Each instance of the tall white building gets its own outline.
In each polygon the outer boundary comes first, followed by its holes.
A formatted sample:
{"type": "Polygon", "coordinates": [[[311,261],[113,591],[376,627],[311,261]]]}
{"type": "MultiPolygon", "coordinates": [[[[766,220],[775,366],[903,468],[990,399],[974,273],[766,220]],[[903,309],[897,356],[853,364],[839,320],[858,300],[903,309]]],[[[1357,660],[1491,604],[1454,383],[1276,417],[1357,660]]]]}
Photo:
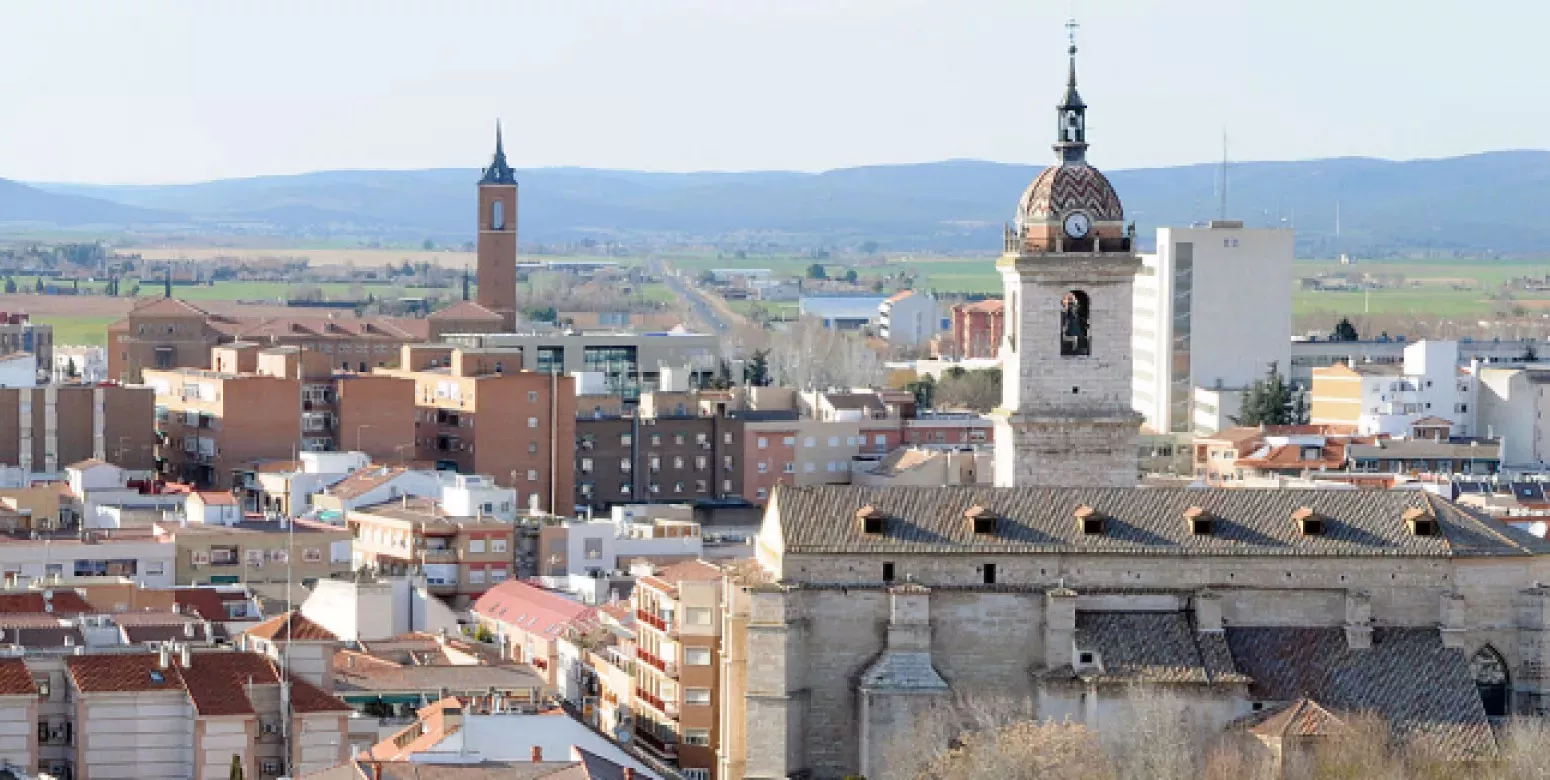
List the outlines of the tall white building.
{"type": "Polygon", "coordinates": [[[1244,228],[1241,221],[1213,221],[1205,228],[1159,228],[1156,254],[1142,255],[1144,269],[1135,282],[1133,329],[1134,361],[1133,400],[1147,427],[1158,432],[1189,431],[1191,423],[1191,404],[1194,388],[1244,389],[1276,363],[1284,375],[1290,368],[1291,310],[1294,232],[1279,228],[1244,228]]]}
{"type": "Polygon", "coordinates": [[[884,300],[879,306],[879,336],[895,347],[918,347],[928,342],[942,330],[942,315],[935,296],[929,292],[903,291],[884,300]]]}

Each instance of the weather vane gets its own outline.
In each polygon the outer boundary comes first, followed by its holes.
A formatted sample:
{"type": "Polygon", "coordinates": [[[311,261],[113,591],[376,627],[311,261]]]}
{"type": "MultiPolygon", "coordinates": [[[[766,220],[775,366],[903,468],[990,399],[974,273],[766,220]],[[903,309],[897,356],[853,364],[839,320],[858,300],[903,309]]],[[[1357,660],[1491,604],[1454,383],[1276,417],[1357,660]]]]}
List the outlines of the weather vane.
{"type": "Polygon", "coordinates": [[[1070,51],[1073,55],[1076,50],[1075,37],[1079,25],[1074,18],[1070,18],[1065,24],[1068,34],[1070,51]]]}

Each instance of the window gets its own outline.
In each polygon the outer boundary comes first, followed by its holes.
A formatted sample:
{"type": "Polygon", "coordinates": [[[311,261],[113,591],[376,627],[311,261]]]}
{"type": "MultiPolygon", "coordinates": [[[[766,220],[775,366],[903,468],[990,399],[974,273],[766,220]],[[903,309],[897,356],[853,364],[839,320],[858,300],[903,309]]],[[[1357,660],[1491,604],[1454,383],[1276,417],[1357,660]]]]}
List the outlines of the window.
{"type": "Polygon", "coordinates": [[[673,469],[683,469],[685,462],[682,456],[675,456],[673,460],[673,469]]]}
{"type": "Polygon", "coordinates": [[[768,463],[764,462],[757,463],[757,469],[758,473],[763,474],[768,472],[768,463]]]}
{"type": "Polygon", "coordinates": [[[1060,352],[1061,356],[1087,356],[1091,355],[1090,342],[1090,300],[1085,292],[1078,290],[1071,290],[1062,298],[1061,307],[1060,352]]]}
{"type": "Polygon", "coordinates": [[[582,458],[580,463],[581,471],[588,474],[592,472],[594,467],[593,460],[590,458],[582,458]]]}
{"type": "Polygon", "coordinates": [[[484,569],[470,569],[468,575],[468,584],[483,584],[485,581],[486,573],[484,569]]]}
{"type": "Polygon", "coordinates": [[[803,463],[803,469],[804,473],[814,473],[816,470],[816,464],[811,462],[803,463]]]}
{"type": "Polygon", "coordinates": [[[707,688],[684,688],[684,698],[685,704],[694,705],[706,705],[710,704],[710,690],[707,688]]]}
{"type": "Polygon", "coordinates": [[[508,572],[504,569],[497,568],[489,570],[491,583],[499,583],[505,581],[508,576],[508,572]]]}
{"type": "Polygon", "coordinates": [[[708,469],[708,459],[704,456],[696,456],[695,461],[695,469],[702,471],[708,469]]]}
{"type": "Polygon", "coordinates": [[[1481,648],[1470,661],[1471,672],[1487,716],[1492,717],[1503,717],[1508,714],[1510,702],[1510,687],[1506,663],[1499,653],[1488,645],[1481,648]]]}
{"type": "Polygon", "coordinates": [[[983,580],[984,584],[996,584],[996,564],[988,563],[982,566],[983,580]]]}
{"type": "Polygon", "coordinates": [[[147,576],[162,576],[164,573],[165,562],[157,561],[146,561],[144,574],[147,576]]]}
{"type": "Polygon", "coordinates": [[[804,438],[803,442],[803,446],[807,447],[811,447],[815,446],[815,438],[810,436],[804,438]]]}
{"type": "Polygon", "coordinates": [[[833,447],[839,446],[840,441],[839,437],[835,436],[830,436],[828,439],[828,446],[833,447]]]}
{"type": "MultiPolygon", "coordinates": [[[[35,684],[38,690],[38,698],[43,699],[49,699],[51,691],[51,677],[40,677],[35,679],[35,684]]],[[[708,649],[706,652],[708,657],[708,649]]]]}
{"type": "Polygon", "coordinates": [[[536,391],[528,391],[527,396],[529,402],[538,402],[539,398],[539,393],[536,391]]]}
{"type": "Polygon", "coordinates": [[[650,437],[650,443],[652,447],[657,447],[662,445],[662,437],[660,433],[652,433],[650,437]]]}
{"type": "Polygon", "coordinates": [[[709,729],[685,729],[683,733],[683,744],[691,746],[709,746],[709,729]]]}
{"type": "Polygon", "coordinates": [[[882,565],[882,578],[884,582],[893,582],[895,579],[895,565],[891,562],[884,562],[882,565]]]}
{"type": "Polygon", "coordinates": [[[685,768],[680,771],[684,780],[710,780],[710,770],[702,768],[685,768]]]}
{"type": "Polygon", "coordinates": [[[481,539],[471,539],[468,543],[468,549],[470,553],[485,553],[485,540],[481,539]]]}
{"type": "Polygon", "coordinates": [[[794,447],[796,444],[796,437],[792,436],[788,436],[783,438],[783,445],[789,447],[794,447]]]}
{"type": "Polygon", "coordinates": [[[628,433],[620,434],[620,446],[627,447],[631,445],[633,440],[631,434],[628,433]]]}
{"type": "Polygon", "coordinates": [[[688,666],[707,666],[711,664],[711,652],[710,648],[704,647],[686,647],[684,650],[684,663],[688,666]]]}
{"type": "Polygon", "coordinates": [[[768,441],[766,437],[761,436],[756,439],[756,445],[758,449],[766,449],[768,445],[768,441]]]}
{"type": "Polygon", "coordinates": [[[756,498],[762,500],[768,498],[768,489],[761,487],[756,489],[756,498]]]}
{"type": "Polygon", "coordinates": [[[674,437],[674,441],[675,445],[680,446],[685,445],[685,435],[682,433],[675,433],[674,437]]]}
{"type": "Polygon", "coordinates": [[[696,492],[704,494],[708,492],[708,480],[695,480],[696,492]]]}
{"type": "Polygon", "coordinates": [[[795,473],[795,464],[791,462],[786,462],[783,467],[783,473],[790,474],[795,473]]]}
{"type": "MultiPolygon", "coordinates": [[[[265,758],[260,760],[260,773],[266,776],[279,776],[283,770],[280,759],[270,758],[265,758]]],[[[500,206],[500,202],[497,202],[496,206],[500,206]]]]}
{"type": "Polygon", "coordinates": [[[731,480],[723,480],[722,487],[723,492],[730,493],[733,489],[731,480]]]}
{"type": "Polygon", "coordinates": [[[527,422],[527,426],[531,429],[538,428],[539,426],[539,421],[537,417],[529,417],[527,422]]]}
{"type": "Polygon", "coordinates": [[[490,545],[491,552],[496,553],[505,553],[508,549],[508,540],[501,538],[492,539],[490,545]]]}
{"type": "Polygon", "coordinates": [[[723,443],[729,445],[733,444],[733,434],[730,432],[725,432],[723,436],[723,443]]]}
{"type": "Polygon", "coordinates": [[[531,482],[538,480],[538,474],[537,470],[530,469],[527,473],[527,480],[531,482]]]}

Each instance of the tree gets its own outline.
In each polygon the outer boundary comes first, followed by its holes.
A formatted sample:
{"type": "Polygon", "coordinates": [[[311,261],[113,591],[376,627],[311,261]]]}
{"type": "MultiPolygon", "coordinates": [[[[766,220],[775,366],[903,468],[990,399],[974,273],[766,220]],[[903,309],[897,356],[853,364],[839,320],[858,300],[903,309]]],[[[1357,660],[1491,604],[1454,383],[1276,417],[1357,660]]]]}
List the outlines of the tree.
{"type": "Polygon", "coordinates": [[[435,243],[431,238],[426,238],[422,243],[422,249],[426,251],[431,251],[435,249],[435,243]]]}
{"type": "Polygon", "coordinates": [[[75,360],[72,356],[68,361],[66,371],[66,375],[68,378],[75,379],[80,377],[80,372],[75,360]]]}
{"type": "Polygon", "coordinates": [[[716,280],[715,273],[708,269],[700,271],[696,278],[697,284],[701,286],[708,286],[714,284],[716,280]]]}
{"type": "Polygon", "coordinates": [[[871,288],[872,292],[878,294],[882,293],[884,289],[884,285],[882,280],[878,279],[873,281],[871,288]]]}
{"type": "Polygon", "coordinates": [[[15,281],[12,277],[7,276],[5,279],[4,292],[7,294],[15,294],[17,291],[17,285],[15,281]]]}
{"type": "Polygon", "coordinates": [[[748,384],[754,386],[768,386],[771,382],[768,348],[754,350],[744,368],[744,381],[748,384]]]}
{"type": "Polygon", "coordinates": [[[914,395],[918,410],[928,410],[934,408],[936,383],[931,375],[927,374],[914,381],[907,383],[903,388],[914,395]]]}
{"type": "Polygon", "coordinates": [[[876,253],[879,247],[879,242],[870,240],[865,242],[861,245],[861,249],[865,254],[872,255],[876,253]]]}
{"type": "Polygon", "coordinates": [[[853,269],[847,269],[844,275],[844,281],[850,284],[856,284],[859,277],[857,271],[853,269]]]}
{"type": "Polygon", "coordinates": [[[943,408],[967,409],[980,412],[988,412],[1000,402],[1002,395],[1002,374],[999,368],[968,371],[960,367],[955,367],[943,373],[940,379],[935,383],[933,397],[937,406],[943,408]]]}
{"type": "Polygon", "coordinates": [[[1236,424],[1246,426],[1302,424],[1306,422],[1308,412],[1301,393],[1281,376],[1277,363],[1272,362],[1264,378],[1255,381],[1244,396],[1239,416],[1232,418],[1236,424]]]}
{"type": "Polygon", "coordinates": [[[825,267],[820,263],[812,263],[807,270],[807,278],[817,280],[826,280],[828,277],[825,267]]]}
{"type": "Polygon", "coordinates": [[[733,386],[731,366],[726,359],[721,359],[718,363],[717,369],[714,376],[708,382],[707,388],[714,390],[725,390],[729,389],[733,386]]]}
{"type": "Polygon", "coordinates": [[[244,780],[244,772],[242,762],[239,755],[233,753],[229,776],[229,780],[244,780]]]}
{"type": "Polygon", "coordinates": [[[40,294],[44,292],[44,286],[41,276],[35,280],[34,288],[34,292],[40,294]]]}

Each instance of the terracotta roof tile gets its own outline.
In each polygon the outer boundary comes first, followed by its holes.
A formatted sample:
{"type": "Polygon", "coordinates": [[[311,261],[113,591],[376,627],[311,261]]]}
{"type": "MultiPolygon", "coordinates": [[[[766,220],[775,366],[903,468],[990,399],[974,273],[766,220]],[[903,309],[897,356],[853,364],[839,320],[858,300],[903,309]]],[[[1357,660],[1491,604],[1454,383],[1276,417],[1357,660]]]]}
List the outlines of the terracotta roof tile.
{"type": "Polygon", "coordinates": [[[25,662],[20,658],[0,658],[0,695],[37,695],[38,691],[36,684],[25,662]]]}
{"type": "Polygon", "coordinates": [[[158,654],[141,654],[83,655],[66,657],[67,669],[77,689],[84,693],[115,692],[183,691],[184,687],[181,675],[176,664],[171,664],[165,669],[160,668],[158,654]]]}
{"type": "Polygon", "coordinates": [[[173,591],[175,602],[183,612],[210,620],[225,620],[229,617],[219,592],[209,588],[179,588],[173,591]]]}
{"type": "Polygon", "coordinates": [[[475,614],[510,626],[525,633],[556,637],[568,626],[582,627],[596,623],[596,609],[524,582],[506,581],[488,590],[474,603],[472,610],[475,614]]]}
{"type": "Polygon", "coordinates": [[[354,710],[351,706],[305,679],[292,676],[291,681],[291,698],[293,711],[301,713],[336,712],[349,712],[354,710]]]}
{"type": "Polygon", "coordinates": [[[502,321],[501,315],[477,303],[469,301],[461,301],[453,305],[429,315],[429,319],[436,320],[491,320],[502,321]]]}
{"type": "Polygon", "coordinates": [[[53,589],[51,598],[45,598],[44,591],[32,591],[17,593],[0,593],[0,614],[50,614],[62,616],[90,613],[97,611],[75,590],[53,589]],[[52,609],[46,609],[45,605],[50,605],[52,609]]]}
{"type": "Polygon", "coordinates": [[[406,473],[407,469],[395,467],[369,466],[355,472],[327,489],[328,495],[348,500],[360,497],[406,473]]]}
{"type": "Polygon", "coordinates": [[[274,641],[312,641],[333,642],[338,641],[338,637],[330,631],[317,624],[294,610],[256,624],[242,633],[246,635],[274,641]]]}
{"type": "Polygon", "coordinates": [[[193,494],[199,498],[201,502],[207,505],[236,505],[235,497],[231,493],[222,491],[198,491],[193,494]]]}

